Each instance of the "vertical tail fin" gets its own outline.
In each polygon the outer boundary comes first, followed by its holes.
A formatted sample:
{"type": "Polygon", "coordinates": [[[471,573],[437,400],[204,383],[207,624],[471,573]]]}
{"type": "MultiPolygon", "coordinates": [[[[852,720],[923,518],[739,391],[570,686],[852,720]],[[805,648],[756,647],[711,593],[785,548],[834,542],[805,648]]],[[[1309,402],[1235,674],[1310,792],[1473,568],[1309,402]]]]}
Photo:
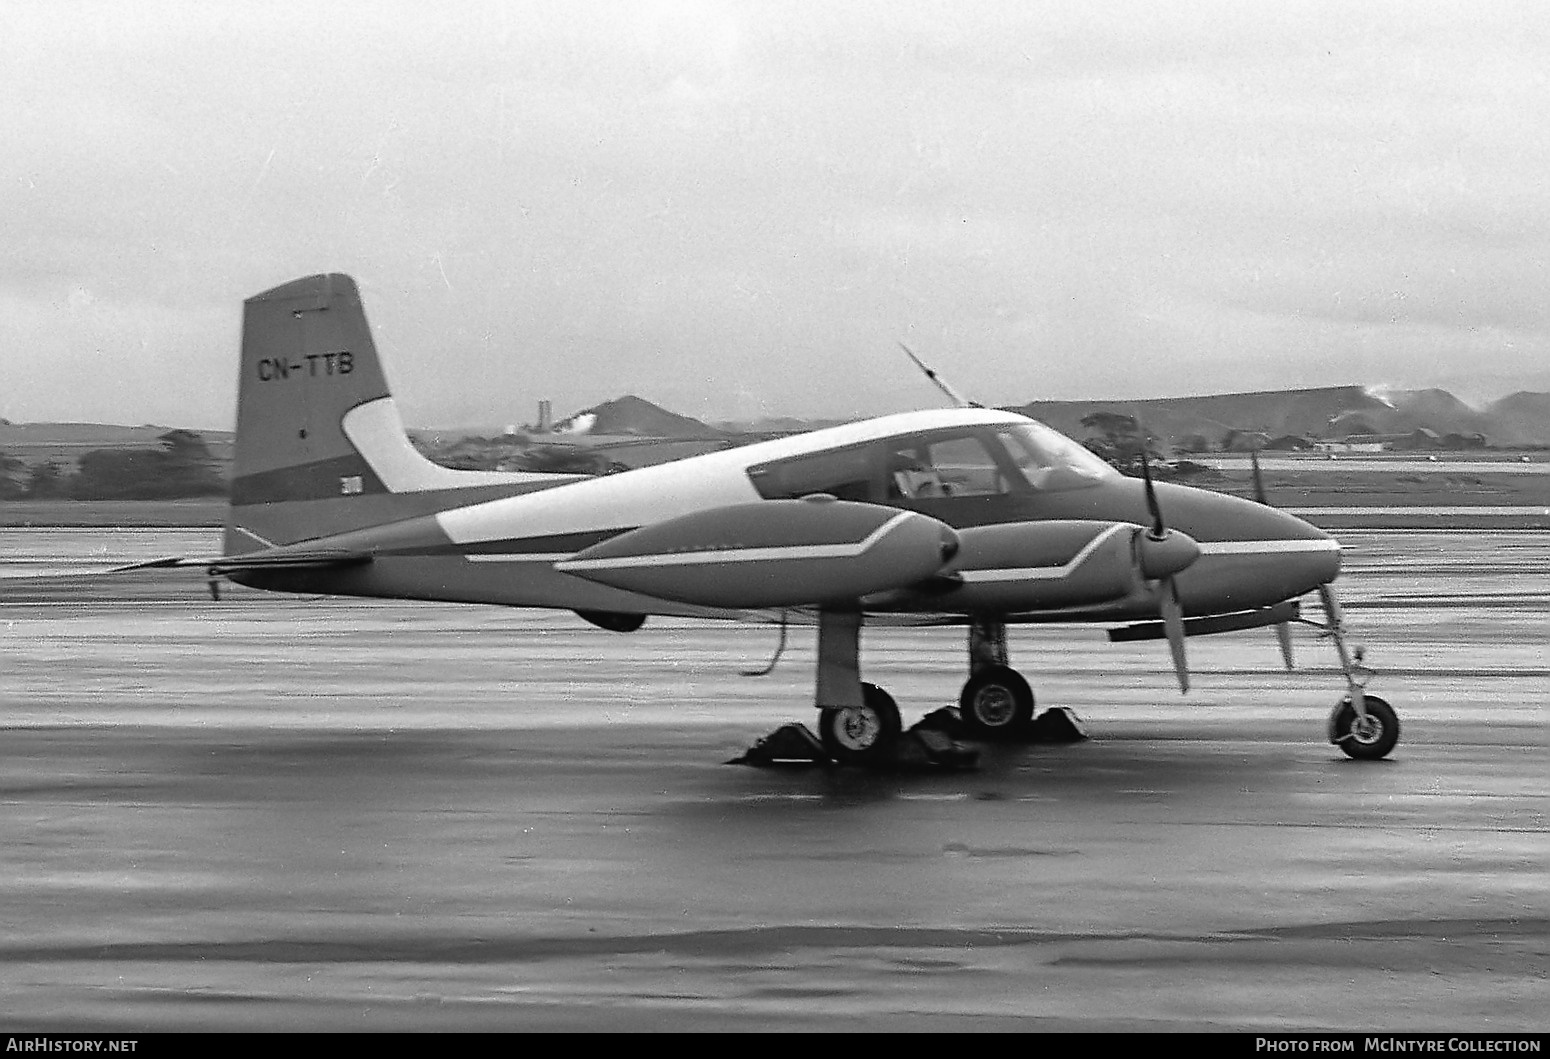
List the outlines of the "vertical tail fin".
{"type": "Polygon", "coordinates": [[[245,302],[233,478],[233,506],[339,496],[350,492],[385,491],[386,487],[344,432],[344,416],[375,401],[391,400],[354,282],[348,276],[333,274],[302,278],[252,297],[245,302]]]}
{"type": "Polygon", "coordinates": [[[576,476],[450,470],[430,462],[412,447],[386,383],[356,285],[350,277],[336,272],[298,279],[246,299],[244,311],[231,507],[226,530],[226,554],[234,554],[421,514],[442,505],[394,501],[399,494],[495,486],[540,486],[574,480],[576,476]]]}

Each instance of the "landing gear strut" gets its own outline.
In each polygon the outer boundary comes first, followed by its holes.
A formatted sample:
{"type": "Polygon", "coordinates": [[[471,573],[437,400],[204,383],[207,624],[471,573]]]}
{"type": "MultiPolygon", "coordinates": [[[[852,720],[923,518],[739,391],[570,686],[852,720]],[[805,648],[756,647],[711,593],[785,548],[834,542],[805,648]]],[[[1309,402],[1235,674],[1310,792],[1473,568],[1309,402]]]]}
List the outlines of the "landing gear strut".
{"type": "Polygon", "coordinates": [[[861,612],[824,610],[819,617],[818,654],[815,700],[820,713],[819,726],[821,742],[831,757],[842,763],[862,764],[884,762],[892,752],[902,730],[901,716],[893,698],[878,686],[859,681],[859,636],[863,618],[861,612]]]}
{"type": "Polygon", "coordinates": [[[1025,734],[1032,721],[1035,705],[1033,692],[1021,674],[1007,664],[1006,627],[1003,622],[976,618],[970,625],[968,646],[970,675],[960,694],[959,707],[962,720],[978,737],[991,739],[1012,738],[1025,734]]]}
{"type": "Polygon", "coordinates": [[[1348,643],[1342,608],[1329,585],[1321,585],[1318,591],[1327,622],[1318,628],[1333,641],[1348,687],[1347,694],[1337,703],[1330,716],[1328,726],[1329,740],[1350,757],[1363,760],[1376,760],[1387,756],[1399,740],[1400,728],[1397,714],[1385,699],[1365,693],[1365,686],[1375,672],[1364,664],[1364,648],[1348,643]]]}

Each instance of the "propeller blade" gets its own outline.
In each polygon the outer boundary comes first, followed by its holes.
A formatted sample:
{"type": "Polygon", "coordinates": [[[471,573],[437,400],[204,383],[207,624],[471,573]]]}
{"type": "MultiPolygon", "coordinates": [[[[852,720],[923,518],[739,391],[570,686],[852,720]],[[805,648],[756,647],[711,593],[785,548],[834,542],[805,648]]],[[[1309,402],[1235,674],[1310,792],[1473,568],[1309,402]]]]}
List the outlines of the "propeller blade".
{"type": "Polygon", "coordinates": [[[1256,501],[1263,505],[1269,506],[1257,449],[1251,449],[1251,467],[1256,501]]]}
{"type": "MultiPolygon", "coordinates": [[[[1252,477],[1255,500],[1262,505],[1270,506],[1264,480],[1257,447],[1250,449],[1252,477]]],[[[1274,626],[1286,670],[1291,671],[1295,668],[1290,626],[1283,622],[1274,626]]]]}
{"type": "Polygon", "coordinates": [[[1274,626],[1286,669],[1291,672],[1295,667],[1290,625],[1285,621],[1274,626]]]}
{"type": "Polygon", "coordinates": [[[960,408],[974,408],[983,407],[977,402],[971,401],[958,392],[929,367],[914,353],[912,349],[901,341],[899,346],[911,361],[921,370],[932,383],[960,408]]]}
{"type": "Polygon", "coordinates": [[[1150,533],[1153,539],[1160,539],[1165,536],[1167,531],[1158,501],[1151,471],[1145,429],[1138,417],[1136,420],[1139,439],[1143,478],[1148,509],[1152,519],[1152,526],[1150,533]]]}
{"type": "Polygon", "coordinates": [[[1161,610],[1175,673],[1182,692],[1187,694],[1190,684],[1185,649],[1185,637],[1182,610],[1171,576],[1162,583],[1161,610]]]}

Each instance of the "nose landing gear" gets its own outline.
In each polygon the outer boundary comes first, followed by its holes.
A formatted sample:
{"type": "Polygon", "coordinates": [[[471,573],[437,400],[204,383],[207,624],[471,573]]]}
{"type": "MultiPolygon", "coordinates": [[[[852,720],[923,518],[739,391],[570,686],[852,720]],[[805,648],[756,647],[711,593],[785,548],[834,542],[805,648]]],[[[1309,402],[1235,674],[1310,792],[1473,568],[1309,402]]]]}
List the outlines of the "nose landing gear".
{"type": "Polygon", "coordinates": [[[1351,758],[1363,760],[1376,760],[1386,757],[1397,743],[1401,731],[1397,714],[1385,699],[1365,693],[1365,687],[1375,672],[1364,664],[1364,648],[1349,643],[1340,604],[1328,584],[1319,587],[1318,591],[1326,617],[1325,624],[1311,623],[1333,641],[1348,688],[1347,694],[1337,703],[1330,715],[1328,726],[1329,740],[1351,758]]]}
{"type": "Polygon", "coordinates": [[[1352,697],[1342,699],[1330,716],[1330,742],[1337,744],[1349,757],[1365,760],[1380,759],[1387,755],[1396,744],[1399,736],[1399,722],[1395,712],[1386,700],[1373,695],[1364,695],[1364,715],[1357,715],[1352,697]]]}

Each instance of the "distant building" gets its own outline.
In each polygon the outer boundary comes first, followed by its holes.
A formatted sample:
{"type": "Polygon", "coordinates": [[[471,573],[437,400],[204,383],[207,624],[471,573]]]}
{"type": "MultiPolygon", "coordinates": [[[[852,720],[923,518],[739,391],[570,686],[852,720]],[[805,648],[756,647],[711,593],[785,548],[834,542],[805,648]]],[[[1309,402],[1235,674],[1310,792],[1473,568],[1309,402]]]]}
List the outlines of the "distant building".
{"type": "Polygon", "coordinates": [[[1392,448],[1399,449],[1434,449],[1442,447],[1442,439],[1437,432],[1428,428],[1421,427],[1395,440],[1392,448]]]}
{"type": "Polygon", "coordinates": [[[1347,438],[1337,439],[1320,438],[1314,441],[1314,449],[1319,452],[1328,453],[1345,453],[1360,452],[1373,453],[1385,451],[1388,443],[1376,439],[1376,435],[1353,435],[1347,438]]]}
{"type": "Polygon", "coordinates": [[[1314,449],[1316,445],[1315,440],[1301,435],[1283,435],[1270,440],[1264,445],[1264,449],[1270,451],[1306,451],[1314,449]]]}
{"type": "Polygon", "coordinates": [[[1263,450],[1269,447],[1270,439],[1268,433],[1257,431],[1232,430],[1223,439],[1223,451],[1235,453],[1263,450]]]}
{"type": "Polygon", "coordinates": [[[1352,434],[1343,438],[1330,438],[1316,439],[1312,446],[1319,452],[1369,452],[1404,451],[1422,449],[1434,449],[1442,447],[1442,440],[1436,432],[1428,428],[1419,428],[1408,433],[1383,434],[1375,433],[1352,434]]]}

